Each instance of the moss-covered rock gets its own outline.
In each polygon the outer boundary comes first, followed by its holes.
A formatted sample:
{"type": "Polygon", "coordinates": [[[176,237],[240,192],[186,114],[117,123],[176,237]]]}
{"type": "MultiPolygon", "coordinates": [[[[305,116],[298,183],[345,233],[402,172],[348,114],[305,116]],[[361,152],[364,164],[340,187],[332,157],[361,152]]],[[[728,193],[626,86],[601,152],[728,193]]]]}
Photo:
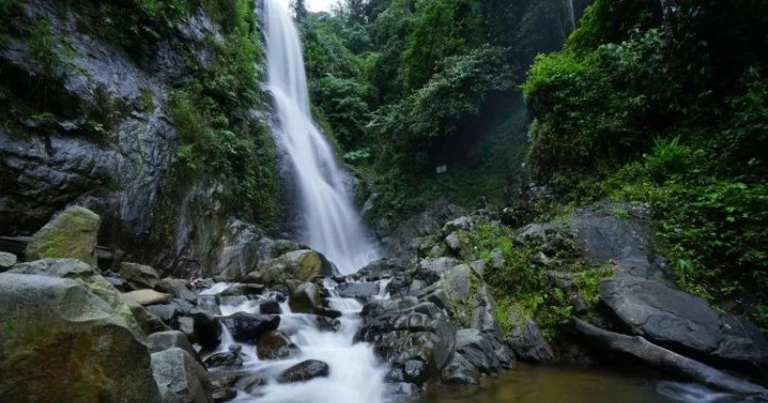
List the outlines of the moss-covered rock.
{"type": "Polygon", "coordinates": [[[334,273],[334,269],[331,263],[321,254],[312,250],[299,250],[287,253],[277,258],[266,261],[259,264],[257,270],[248,274],[247,280],[268,285],[277,284],[285,284],[289,282],[299,283],[311,281],[320,276],[332,276],[334,273]]]}
{"type": "Polygon", "coordinates": [[[138,338],[143,338],[148,327],[140,325],[135,318],[143,316],[138,316],[135,309],[144,309],[140,306],[137,308],[129,306],[123,300],[119,291],[103,277],[97,273],[93,266],[76,259],[44,259],[37,261],[18,264],[7,273],[46,276],[76,280],[89,291],[93,293],[109,304],[116,313],[120,315],[126,324],[138,338]]]}
{"type": "Polygon", "coordinates": [[[0,278],[0,351],[0,398],[4,403],[29,402],[52,403],[64,400],[71,403],[111,402],[161,402],[161,397],[152,373],[149,351],[133,334],[121,315],[106,302],[74,280],[44,276],[3,273],[0,278]]]}
{"type": "Polygon", "coordinates": [[[33,236],[26,250],[27,260],[36,260],[48,258],[74,258],[90,264],[95,267],[97,262],[95,250],[101,219],[97,214],[85,208],[77,206],[71,206],[56,216],[33,236]]]}

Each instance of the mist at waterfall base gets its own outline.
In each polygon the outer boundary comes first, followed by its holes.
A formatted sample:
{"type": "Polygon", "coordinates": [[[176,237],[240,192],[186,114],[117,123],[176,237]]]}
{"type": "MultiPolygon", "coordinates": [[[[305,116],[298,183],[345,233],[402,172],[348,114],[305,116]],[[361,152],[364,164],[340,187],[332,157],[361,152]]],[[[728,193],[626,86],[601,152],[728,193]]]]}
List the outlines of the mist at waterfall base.
{"type": "Polygon", "coordinates": [[[347,175],[339,168],[334,150],[312,120],[305,68],[301,44],[297,30],[289,13],[287,0],[264,0],[264,30],[266,39],[268,70],[267,88],[274,98],[278,122],[273,131],[278,143],[290,162],[292,176],[297,188],[299,211],[303,221],[303,241],[313,248],[323,253],[344,274],[352,273],[378,257],[377,249],[369,240],[346,184],[347,175]]]}

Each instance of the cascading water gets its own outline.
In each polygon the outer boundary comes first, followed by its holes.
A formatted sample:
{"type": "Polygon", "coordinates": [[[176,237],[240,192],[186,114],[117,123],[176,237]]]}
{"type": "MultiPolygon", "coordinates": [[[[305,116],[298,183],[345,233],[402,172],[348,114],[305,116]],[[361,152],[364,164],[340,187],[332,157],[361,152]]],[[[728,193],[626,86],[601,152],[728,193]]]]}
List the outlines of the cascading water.
{"type": "MultiPolygon", "coordinates": [[[[273,94],[278,120],[275,135],[290,161],[299,194],[301,212],[304,219],[305,242],[327,256],[343,274],[350,274],[378,257],[376,248],[367,239],[359,216],[344,185],[345,174],[338,167],[333,150],[312,121],[300,41],[287,7],[288,0],[265,0],[263,13],[268,57],[268,90],[273,94]]],[[[370,344],[353,342],[361,320],[359,314],[364,305],[355,299],[341,298],[336,292],[337,282],[327,278],[324,283],[330,297],[327,301],[330,308],[340,313],[338,330],[334,331],[321,330],[316,315],[293,313],[288,302],[281,303],[279,331],[288,336],[298,348],[296,355],[284,360],[259,360],[256,346],[248,343],[242,347],[243,370],[265,380],[267,384],[254,392],[245,387],[238,392],[234,402],[245,403],[265,402],[272,403],[382,403],[385,395],[385,366],[378,360],[370,344]],[[307,359],[320,360],[329,366],[328,375],[305,382],[286,384],[279,383],[279,375],[289,368],[307,359]]],[[[257,315],[262,302],[279,299],[276,292],[267,292],[256,300],[246,299],[234,304],[218,305],[222,317],[241,311],[257,315]]],[[[228,352],[234,343],[231,333],[224,329],[221,343],[213,353],[228,352]]],[[[229,284],[219,283],[200,294],[215,296],[228,289],[229,284]]],[[[386,298],[386,281],[380,281],[381,298],[386,298]]]]}
{"type": "Polygon", "coordinates": [[[376,249],[368,239],[361,223],[360,215],[355,209],[348,190],[345,185],[345,175],[338,167],[334,151],[312,120],[302,50],[298,34],[288,10],[288,0],[264,0],[264,19],[268,68],[268,89],[273,95],[279,122],[274,131],[279,142],[291,162],[292,171],[298,190],[300,212],[304,222],[304,241],[310,246],[326,255],[345,274],[351,273],[378,257],[376,249]]]}

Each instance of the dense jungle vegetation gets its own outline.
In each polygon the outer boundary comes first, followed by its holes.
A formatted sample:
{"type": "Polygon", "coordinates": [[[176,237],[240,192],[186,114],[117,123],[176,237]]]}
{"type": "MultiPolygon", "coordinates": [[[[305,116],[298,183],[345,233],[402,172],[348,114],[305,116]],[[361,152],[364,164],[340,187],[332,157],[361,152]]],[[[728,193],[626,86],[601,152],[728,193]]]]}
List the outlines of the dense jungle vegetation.
{"type": "MultiPolygon", "coordinates": [[[[658,244],[678,285],[717,304],[752,316],[764,329],[768,324],[768,163],[765,156],[768,149],[768,2],[745,0],[726,2],[712,0],[676,1],[596,0],[589,5],[564,1],[382,0],[344,0],[334,14],[309,14],[299,0],[293,6],[303,27],[313,103],[327,133],[333,136],[345,160],[363,177],[377,184],[381,211],[411,212],[440,197],[473,206],[479,196],[510,208],[510,221],[555,219],[569,213],[574,207],[603,199],[647,202],[654,208],[658,244]],[[524,177],[518,169],[523,161],[531,181],[550,187],[553,196],[534,205],[518,205],[517,192],[524,177]],[[434,168],[447,163],[449,173],[436,176],[434,168]],[[579,16],[575,31],[569,15],[579,16]]],[[[514,292],[530,296],[539,285],[517,277],[532,263],[510,245],[514,292]]],[[[503,234],[475,234],[480,245],[490,239],[504,239],[503,234]]]]}

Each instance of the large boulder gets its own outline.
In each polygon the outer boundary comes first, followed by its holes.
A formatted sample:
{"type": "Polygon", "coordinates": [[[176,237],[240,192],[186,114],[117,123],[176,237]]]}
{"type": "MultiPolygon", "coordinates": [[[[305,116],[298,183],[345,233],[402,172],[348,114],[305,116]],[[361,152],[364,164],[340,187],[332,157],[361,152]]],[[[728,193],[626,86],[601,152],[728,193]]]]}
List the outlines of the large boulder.
{"type": "Polygon", "coordinates": [[[164,395],[173,394],[185,403],[213,403],[212,388],[208,374],[196,360],[184,349],[175,347],[151,354],[151,360],[153,373],[159,387],[164,395]]]}
{"type": "Polygon", "coordinates": [[[172,295],[177,298],[179,298],[191,303],[197,303],[197,296],[188,287],[188,281],[180,279],[166,278],[158,281],[155,288],[160,291],[172,295]]]}
{"type": "Polygon", "coordinates": [[[48,258],[74,258],[95,266],[97,262],[95,251],[101,219],[97,214],[83,207],[75,206],[68,208],[56,216],[33,236],[26,249],[26,260],[36,260],[48,258]]]}
{"type": "Polygon", "coordinates": [[[652,213],[647,205],[640,203],[629,203],[603,202],[595,206],[585,207],[576,210],[571,216],[570,227],[587,259],[593,264],[600,265],[611,261],[619,273],[632,275],[641,277],[663,279],[665,276],[661,259],[654,253],[652,247],[653,241],[651,223],[652,213]]]}
{"type": "Polygon", "coordinates": [[[294,313],[313,313],[315,309],[322,306],[322,301],[318,287],[312,283],[303,283],[298,286],[291,296],[289,302],[289,306],[294,313]]]}
{"type": "Polygon", "coordinates": [[[156,270],[151,267],[134,263],[123,262],[120,266],[120,274],[125,282],[134,290],[149,289],[155,288],[160,280],[159,275],[156,270]]]}
{"type": "Polygon", "coordinates": [[[0,277],[0,371],[0,392],[3,402],[59,402],[65,395],[68,402],[76,403],[105,402],[160,402],[162,398],[152,374],[149,351],[134,335],[122,317],[106,302],[75,280],[44,276],[3,273],[0,277]]]}
{"type": "Polygon", "coordinates": [[[269,260],[259,263],[258,268],[247,275],[246,280],[262,284],[271,285],[280,284],[309,282],[320,276],[333,276],[335,272],[332,264],[321,254],[312,250],[297,250],[285,254],[277,258],[269,260]]]}
{"type": "Polygon", "coordinates": [[[456,344],[456,328],[442,309],[429,302],[420,302],[414,297],[395,300],[375,301],[365,306],[362,313],[363,323],[355,337],[355,341],[363,341],[373,344],[376,354],[391,366],[390,380],[397,382],[407,381],[420,384],[440,376],[442,370],[448,362],[454,352],[456,344]]]}
{"type": "Polygon", "coordinates": [[[153,353],[168,350],[174,348],[180,348],[188,353],[198,361],[200,361],[196,352],[186,336],[181,331],[170,330],[172,331],[166,331],[154,333],[148,336],[147,341],[147,345],[153,353]]]}
{"type": "Polygon", "coordinates": [[[252,342],[267,332],[275,330],[279,327],[280,321],[280,316],[274,315],[259,315],[242,312],[238,312],[221,320],[230,332],[235,341],[244,342],[252,342]]]}
{"type": "Polygon", "coordinates": [[[140,319],[137,315],[147,312],[141,307],[124,300],[118,290],[108,281],[98,273],[94,266],[75,259],[45,259],[42,260],[17,264],[7,273],[34,275],[71,279],[76,281],[105,301],[118,313],[137,336],[142,338],[145,332],[144,327],[136,320],[140,319]]]}
{"type": "Polygon", "coordinates": [[[491,336],[483,333],[476,329],[462,329],[457,332],[456,339],[456,352],[464,358],[482,373],[488,375],[497,375],[503,367],[496,354],[491,336]]]}
{"type": "Polygon", "coordinates": [[[543,336],[537,324],[532,320],[515,311],[510,313],[509,318],[512,327],[512,331],[508,343],[512,350],[516,358],[522,361],[538,363],[545,363],[554,360],[554,353],[549,343],[543,336]]]}
{"type": "Polygon", "coordinates": [[[660,345],[682,354],[687,354],[712,363],[720,363],[747,369],[768,368],[768,342],[756,327],[749,322],[715,312],[707,302],[700,298],[688,294],[659,281],[628,276],[603,280],[600,289],[600,300],[612,311],[623,326],[633,334],[643,336],[660,345]]]}

